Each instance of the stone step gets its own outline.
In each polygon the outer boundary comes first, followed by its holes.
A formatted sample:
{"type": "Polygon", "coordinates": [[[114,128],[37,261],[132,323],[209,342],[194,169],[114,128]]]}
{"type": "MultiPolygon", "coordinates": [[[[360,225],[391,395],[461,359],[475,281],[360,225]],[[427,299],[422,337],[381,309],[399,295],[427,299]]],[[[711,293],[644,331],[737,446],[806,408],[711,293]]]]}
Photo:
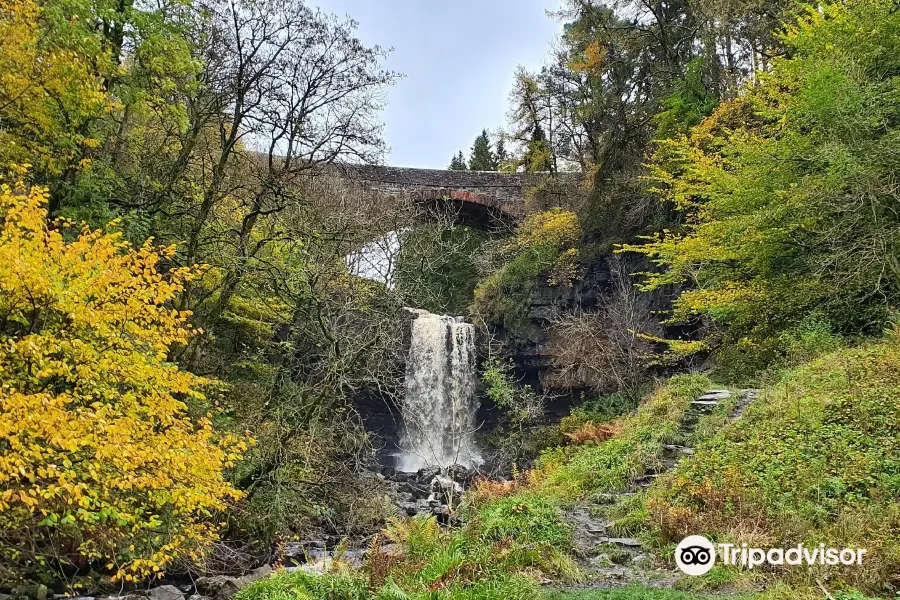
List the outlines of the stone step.
{"type": "Polygon", "coordinates": [[[608,493],[598,493],[595,497],[595,502],[598,504],[613,504],[618,502],[619,500],[630,497],[635,495],[635,492],[629,491],[630,492],[608,493]]]}
{"type": "Polygon", "coordinates": [[[673,444],[666,444],[662,447],[668,451],[675,452],[686,455],[693,455],[695,452],[694,448],[673,444]]]}
{"type": "Polygon", "coordinates": [[[656,478],[663,476],[666,473],[651,473],[643,476],[635,480],[635,484],[643,488],[648,487],[652,485],[656,478]]]}
{"type": "Polygon", "coordinates": [[[593,534],[605,534],[613,524],[610,520],[610,522],[599,523],[596,527],[589,527],[586,529],[588,533],[593,534]]]}
{"type": "Polygon", "coordinates": [[[732,394],[729,390],[719,389],[721,390],[708,390],[702,395],[696,401],[719,401],[724,400],[730,398],[732,394]]]}
{"type": "Polygon", "coordinates": [[[641,547],[641,542],[635,538],[619,537],[601,537],[598,541],[602,543],[609,543],[629,547],[641,547]]]}
{"type": "Polygon", "coordinates": [[[756,399],[761,390],[757,389],[743,389],[741,393],[740,399],[734,411],[730,416],[730,420],[733,421],[740,419],[747,406],[756,399]]]}

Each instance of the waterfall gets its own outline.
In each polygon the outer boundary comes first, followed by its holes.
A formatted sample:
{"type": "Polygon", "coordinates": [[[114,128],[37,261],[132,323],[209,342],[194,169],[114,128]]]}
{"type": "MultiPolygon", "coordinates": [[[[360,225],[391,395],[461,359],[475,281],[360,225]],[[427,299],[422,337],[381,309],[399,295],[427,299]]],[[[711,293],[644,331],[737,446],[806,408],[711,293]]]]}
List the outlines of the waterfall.
{"type": "Polygon", "coordinates": [[[398,458],[398,468],[403,471],[414,471],[431,464],[443,467],[459,464],[469,467],[480,465],[482,461],[474,442],[476,397],[474,326],[466,323],[459,317],[436,315],[420,309],[406,309],[415,315],[411,325],[411,340],[405,378],[405,393],[402,409],[404,432],[401,442],[402,451],[398,458]]]}

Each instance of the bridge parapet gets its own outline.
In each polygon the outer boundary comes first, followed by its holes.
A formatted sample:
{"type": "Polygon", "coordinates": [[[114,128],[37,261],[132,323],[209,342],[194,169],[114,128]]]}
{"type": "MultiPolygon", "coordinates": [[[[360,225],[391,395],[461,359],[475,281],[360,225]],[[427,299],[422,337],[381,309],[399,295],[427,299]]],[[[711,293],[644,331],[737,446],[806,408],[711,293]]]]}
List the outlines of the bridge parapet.
{"type": "MultiPolygon", "coordinates": [[[[343,165],[347,175],[362,182],[372,190],[392,196],[411,195],[418,200],[426,201],[448,199],[473,207],[480,207],[493,215],[520,221],[525,215],[525,189],[529,186],[538,184],[548,177],[550,173],[506,173],[486,171],[461,171],[363,165],[343,165]]],[[[557,178],[563,178],[574,183],[582,176],[579,172],[556,173],[557,178]]]]}

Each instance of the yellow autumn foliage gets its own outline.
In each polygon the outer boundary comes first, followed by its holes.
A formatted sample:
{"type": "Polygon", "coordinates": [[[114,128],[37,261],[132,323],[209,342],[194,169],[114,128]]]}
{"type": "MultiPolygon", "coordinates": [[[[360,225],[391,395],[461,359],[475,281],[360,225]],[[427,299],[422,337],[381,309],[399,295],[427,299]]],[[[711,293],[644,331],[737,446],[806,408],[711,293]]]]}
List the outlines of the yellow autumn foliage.
{"type": "Polygon", "coordinates": [[[185,343],[191,334],[187,313],[171,309],[172,300],[198,271],[185,268],[162,269],[175,248],[156,252],[149,241],[135,250],[117,234],[83,229],[75,235],[65,234],[66,223],[48,226],[45,189],[0,187],[0,491],[0,580],[34,576],[42,571],[92,566],[122,580],[136,580],[164,570],[174,561],[197,559],[204,546],[217,537],[213,514],[239,495],[222,476],[246,445],[242,440],[214,433],[201,390],[211,383],[166,361],[171,345],[185,343]]]}
{"type": "Polygon", "coordinates": [[[31,164],[35,175],[58,175],[68,169],[83,169],[91,166],[86,151],[100,144],[89,132],[89,123],[117,106],[104,87],[104,76],[110,76],[113,63],[105,50],[101,48],[96,35],[88,35],[75,17],[53,29],[41,6],[32,0],[0,0],[0,117],[5,124],[0,130],[0,169],[5,170],[16,164],[31,164]]]}

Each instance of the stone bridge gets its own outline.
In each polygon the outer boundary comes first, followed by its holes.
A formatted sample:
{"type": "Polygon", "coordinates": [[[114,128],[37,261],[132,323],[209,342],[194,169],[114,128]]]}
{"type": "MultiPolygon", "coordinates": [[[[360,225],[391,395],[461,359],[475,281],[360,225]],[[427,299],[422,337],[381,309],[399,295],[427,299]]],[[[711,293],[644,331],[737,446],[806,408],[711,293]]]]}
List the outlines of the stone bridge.
{"type": "MultiPolygon", "coordinates": [[[[515,222],[524,218],[526,211],[525,189],[537,185],[548,178],[549,173],[506,173],[483,171],[461,171],[362,165],[342,165],[349,176],[376,192],[395,197],[402,196],[425,202],[450,201],[459,209],[463,219],[483,226],[498,221],[515,222]]],[[[580,177],[580,172],[557,173],[557,180],[575,183],[580,177]]]]}

